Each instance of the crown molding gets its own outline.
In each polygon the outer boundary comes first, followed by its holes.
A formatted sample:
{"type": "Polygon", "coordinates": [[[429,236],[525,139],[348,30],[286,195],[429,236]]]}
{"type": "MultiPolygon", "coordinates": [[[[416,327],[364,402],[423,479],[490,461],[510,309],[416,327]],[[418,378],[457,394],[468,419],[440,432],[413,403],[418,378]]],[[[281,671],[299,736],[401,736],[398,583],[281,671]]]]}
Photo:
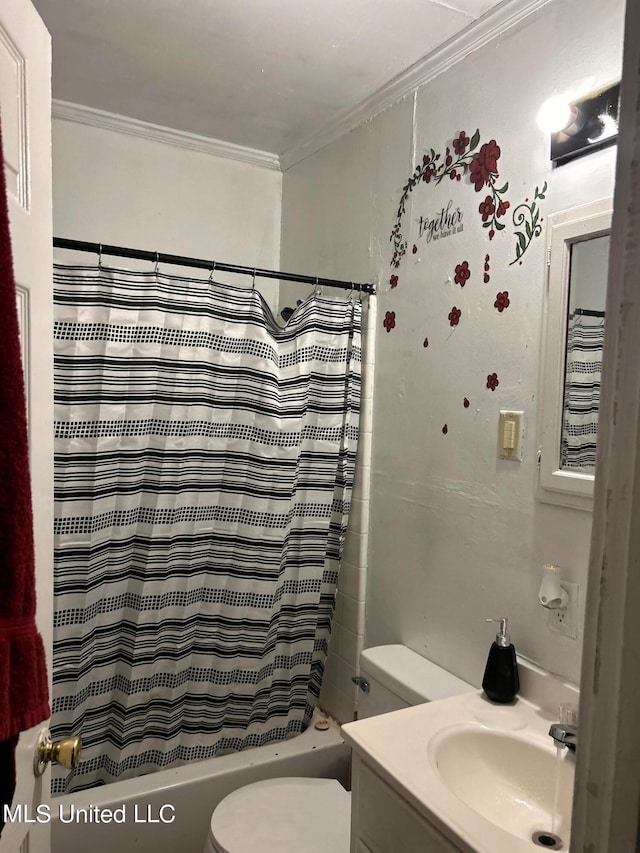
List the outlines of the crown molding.
{"type": "Polygon", "coordinates": [[[52,118],[105,129],[178,147],[279,171],[281,170],[279,157],[275,154],[163,126],[73,103],[54,99],[52,103],[52,118]]]}
{"type": "Polygon", "coordinates": [[[279,159],[282,171],[286,170],[364,123],[445,71],[504,32],[512,28],[553,0],[505,0],[468,26],[354,107],[341,112],[318,132],[313,133],[281,154],[279,159]]]}

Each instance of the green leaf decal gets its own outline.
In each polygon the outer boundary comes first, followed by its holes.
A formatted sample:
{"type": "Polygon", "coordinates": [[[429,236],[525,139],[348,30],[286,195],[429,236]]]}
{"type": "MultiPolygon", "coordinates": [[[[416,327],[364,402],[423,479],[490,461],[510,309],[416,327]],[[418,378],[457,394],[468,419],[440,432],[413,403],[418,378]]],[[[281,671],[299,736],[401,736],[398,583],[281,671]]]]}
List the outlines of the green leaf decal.
{"type": "Polygon", "coordinates": [[[469,151],[473,151],[477,146],[479,142],[480,138],[480,132],[477,128],[470,141],[469,151]]]}

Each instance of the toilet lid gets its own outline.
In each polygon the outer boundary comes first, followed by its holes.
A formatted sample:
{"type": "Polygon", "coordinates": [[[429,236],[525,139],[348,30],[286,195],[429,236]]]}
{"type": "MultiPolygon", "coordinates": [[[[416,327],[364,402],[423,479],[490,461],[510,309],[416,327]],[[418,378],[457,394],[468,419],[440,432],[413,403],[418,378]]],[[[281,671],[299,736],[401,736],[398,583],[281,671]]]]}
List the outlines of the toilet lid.
{"type": "Polygon", "coordinates": [[[211,820],[211,838],[220,853],[282,853],[289,850],[298,853],[349,853],[350,829],[350,796],[336,780],[298,777],[265,780],[247,785],[233,792],[221,801],[215,810],[211,820]]]}

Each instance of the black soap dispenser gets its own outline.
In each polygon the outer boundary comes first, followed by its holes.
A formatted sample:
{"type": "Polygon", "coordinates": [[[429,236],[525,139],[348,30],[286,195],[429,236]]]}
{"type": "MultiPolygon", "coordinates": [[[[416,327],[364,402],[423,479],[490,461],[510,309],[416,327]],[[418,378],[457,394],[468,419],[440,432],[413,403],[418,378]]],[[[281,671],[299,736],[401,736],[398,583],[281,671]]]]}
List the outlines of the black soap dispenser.
{"type": "Polygon", "coordinates": [[[486,622],[499,622],[500,628],[495,640],[491,646],[487,660],[482,685],[485,694],[492,702],[501,703],[511,702],[519,692],[519,679],[515,648],[510,642],[510,638],[507,632],[507,618],[502,617],[498,619],[487,619],[486,622]]]}

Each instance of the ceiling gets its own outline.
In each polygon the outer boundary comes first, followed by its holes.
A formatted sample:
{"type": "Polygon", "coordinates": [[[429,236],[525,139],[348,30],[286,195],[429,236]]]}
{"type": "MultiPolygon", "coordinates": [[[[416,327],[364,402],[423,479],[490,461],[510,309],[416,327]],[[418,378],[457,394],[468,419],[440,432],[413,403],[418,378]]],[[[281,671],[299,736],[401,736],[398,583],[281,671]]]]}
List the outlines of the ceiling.
{"type": "Polygon", "coordinates": [[[350,111],[498,4],[496,0],[257,0],[33,0],[53,39],[53,97],[62,100],[281,156],[315,134],[346,111],[350,111]]]}

